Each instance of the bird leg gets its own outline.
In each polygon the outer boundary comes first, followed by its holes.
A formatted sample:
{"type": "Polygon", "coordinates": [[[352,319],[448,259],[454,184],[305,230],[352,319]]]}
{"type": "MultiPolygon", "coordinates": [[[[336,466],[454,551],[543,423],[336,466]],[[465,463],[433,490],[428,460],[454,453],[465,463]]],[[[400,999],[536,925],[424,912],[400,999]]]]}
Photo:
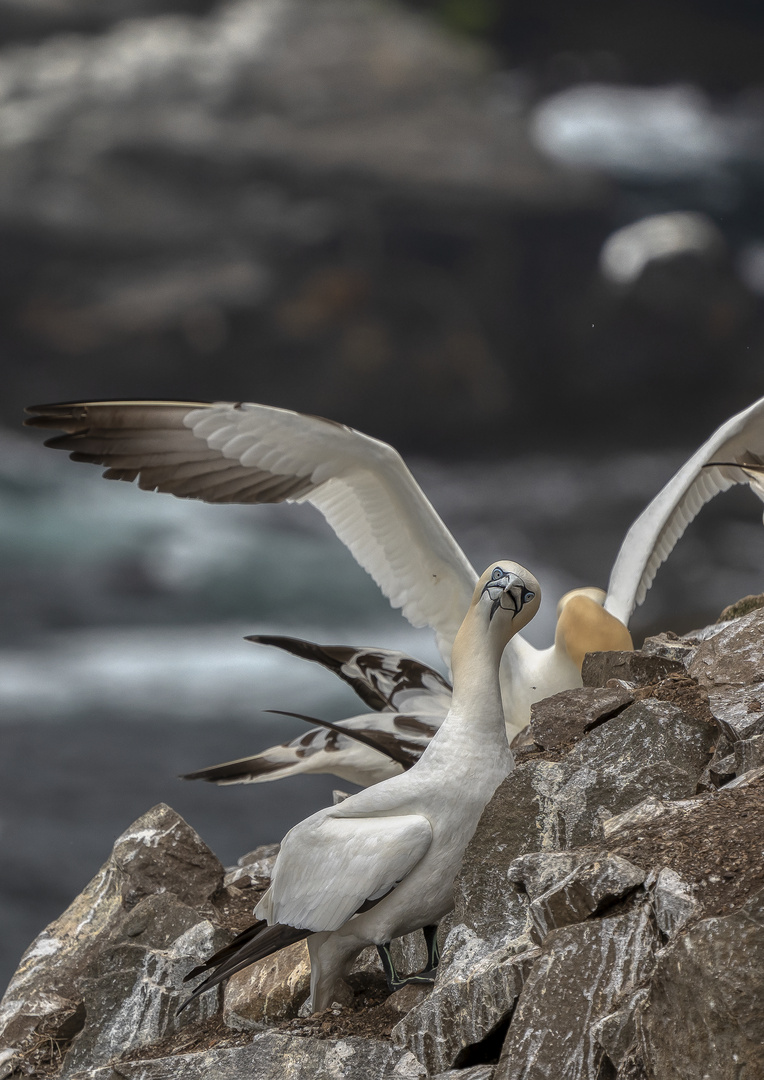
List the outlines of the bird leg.
{"type": "Polygon", "coordinates": [[[402,976],[397,973],[390,949],[390,942],[376,946],[380,957],[387,982],[391,991],[396,991],[406,985],[411,984],[428,984],[433,983],[440,958],[437,936],[438,924],[433,924],[422,928],[427,950],[427,963],[424,969],[409,976],[402,976]]]}

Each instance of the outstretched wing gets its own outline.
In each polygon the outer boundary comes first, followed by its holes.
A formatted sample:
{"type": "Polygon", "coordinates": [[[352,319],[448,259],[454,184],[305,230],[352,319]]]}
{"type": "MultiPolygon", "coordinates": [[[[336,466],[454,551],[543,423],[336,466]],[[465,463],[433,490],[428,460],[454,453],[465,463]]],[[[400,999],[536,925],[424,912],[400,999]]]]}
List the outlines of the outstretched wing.
{"type": "Polygon", "coordinates": [[[454,636],[468,608],[477,574],[409,471],[399,454],[390,446],[343,425],[312,416],[258,404],[130,401],[72,403],[30,407],[27,425],[64,431],[45,445],[68,450],[72,459],[106,466],[105,478],[134,481],[142,488],[210,502],[247,503],[306,501],[314,505],[395,607],[399,607],[413,625],[434,627],[442,654],[448,659],[454,636]]]}
{"type": "Polygon", "coordinates": [[[622,544],[611,574],[605,608],[627,625],[635,606],[642,603],[659,568],[703,505],[719,493],[738,483],[748,483],[760,499],[764,500],[764,489],[760,478],[741,467],[744,463],[759,463],[764,452],[764,397],[721,426],[680,469],[630,527],[622,544]]]}
{"type": "Polygon", "coordinates": [[[275,635],[252,635],[245,639],[255,643],[277,647],[294,655],[321,664],[351,686],[366,705],[375,710],[409,711],[445,714],[450,705],[452,687],[437,671],[401,652],[379,648],[344,646],[324,646],[298,638],[275,635]]]}
{"type": "Polygon", "coordinates": [[[297,825],[285,837],[272,874],[270,889],[256,909],[256,915],[269,921],[314,931],[330,931],[339,928],[368,901],[380,899],[406,877],[425,855],[432,842],[432,828],[427,818],[418,814],[366,817],[348,817],[341,814],[344,805],[321,811],[297,825]]]}

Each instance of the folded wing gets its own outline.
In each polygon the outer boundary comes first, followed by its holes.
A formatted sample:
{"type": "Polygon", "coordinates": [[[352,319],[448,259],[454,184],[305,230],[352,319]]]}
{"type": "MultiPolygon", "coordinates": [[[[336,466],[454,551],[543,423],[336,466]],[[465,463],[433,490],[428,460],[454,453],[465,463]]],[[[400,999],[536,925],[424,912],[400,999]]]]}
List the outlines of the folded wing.
{"type": "Polygon", "coordinates": [[[274,869],[270,889],[256,909],[256,916],[277,923],[318,932],[338,929],[366,903],[383,897],[409,874],[425,855],[432,842],[432,829],[427,817],[417,814],[365,817],[343,817],[339,807],[330,811],[322,811],[293,828],[285,838],[274,869]]]}

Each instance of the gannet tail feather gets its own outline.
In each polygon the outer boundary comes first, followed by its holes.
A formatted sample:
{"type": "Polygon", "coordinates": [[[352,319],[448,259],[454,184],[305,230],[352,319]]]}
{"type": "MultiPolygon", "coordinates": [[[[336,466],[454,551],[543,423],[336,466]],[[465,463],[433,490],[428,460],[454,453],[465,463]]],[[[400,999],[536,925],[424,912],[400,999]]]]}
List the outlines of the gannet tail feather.
{"type": "Polygon", "coordinates": [[[756,495],[764,501],[764,487],[754,473],[746,473],[745,463],[756,462],[764,452],[764,397],[720,426],[671,479],[630,527],[622,544],[611,574],[605,608],[627,626],[634,608],[642,603],[658,570],[686,529],[707,501],[735,484],[748,483],[756,495]]]}
{"type": "Polygon", "coordinates": [[[210,970],[210,975],[193,990],[177,1011],[179,1013],[201,994],[249,965],[309,936],[314,931],[280,924],[275,924],[262,930],[263,923],[259,922],[245,930],[232,942],[186,976],[184,981],[210,970]]]}

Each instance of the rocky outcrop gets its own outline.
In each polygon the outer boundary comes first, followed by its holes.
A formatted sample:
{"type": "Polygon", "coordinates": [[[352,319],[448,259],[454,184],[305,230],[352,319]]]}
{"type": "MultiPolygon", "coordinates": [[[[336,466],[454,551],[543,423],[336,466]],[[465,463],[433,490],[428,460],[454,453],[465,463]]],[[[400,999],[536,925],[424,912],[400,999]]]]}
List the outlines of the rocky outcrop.
{"type": "MultiPolygon", "coordinates": [[[[267,885],[276,849],[257,849],[226,873],[192,829],[167,807],[156,807],[127,830],[95,880],[29,948],[0,1008],[0,1077],[43,1076],[74,1080],[193,1080],[197,1077],[332,1077],[338,1080],[548,1080],[693,1080],[760,1076],[764,1070],[764,771],[756,722],[747,710],[764,668],[763,614],[757,610],[691,638],[653,638],[638,654],[594,655],[588,662],[590,687],[540,703],[516,766],[484,811],[455,886],[455,913],[444,927],[443,959],[433,988],[409,987],[389,997],[373,949],[365,951],[329,1011],[303,1016],[309,970],[304,942],[251,967],[177,1017],[186,972],[248,922],[256,898],[267,885]]],[[[423,961],[421,934],[395,944],[400,965],[412,969],[423,961]]]]}

